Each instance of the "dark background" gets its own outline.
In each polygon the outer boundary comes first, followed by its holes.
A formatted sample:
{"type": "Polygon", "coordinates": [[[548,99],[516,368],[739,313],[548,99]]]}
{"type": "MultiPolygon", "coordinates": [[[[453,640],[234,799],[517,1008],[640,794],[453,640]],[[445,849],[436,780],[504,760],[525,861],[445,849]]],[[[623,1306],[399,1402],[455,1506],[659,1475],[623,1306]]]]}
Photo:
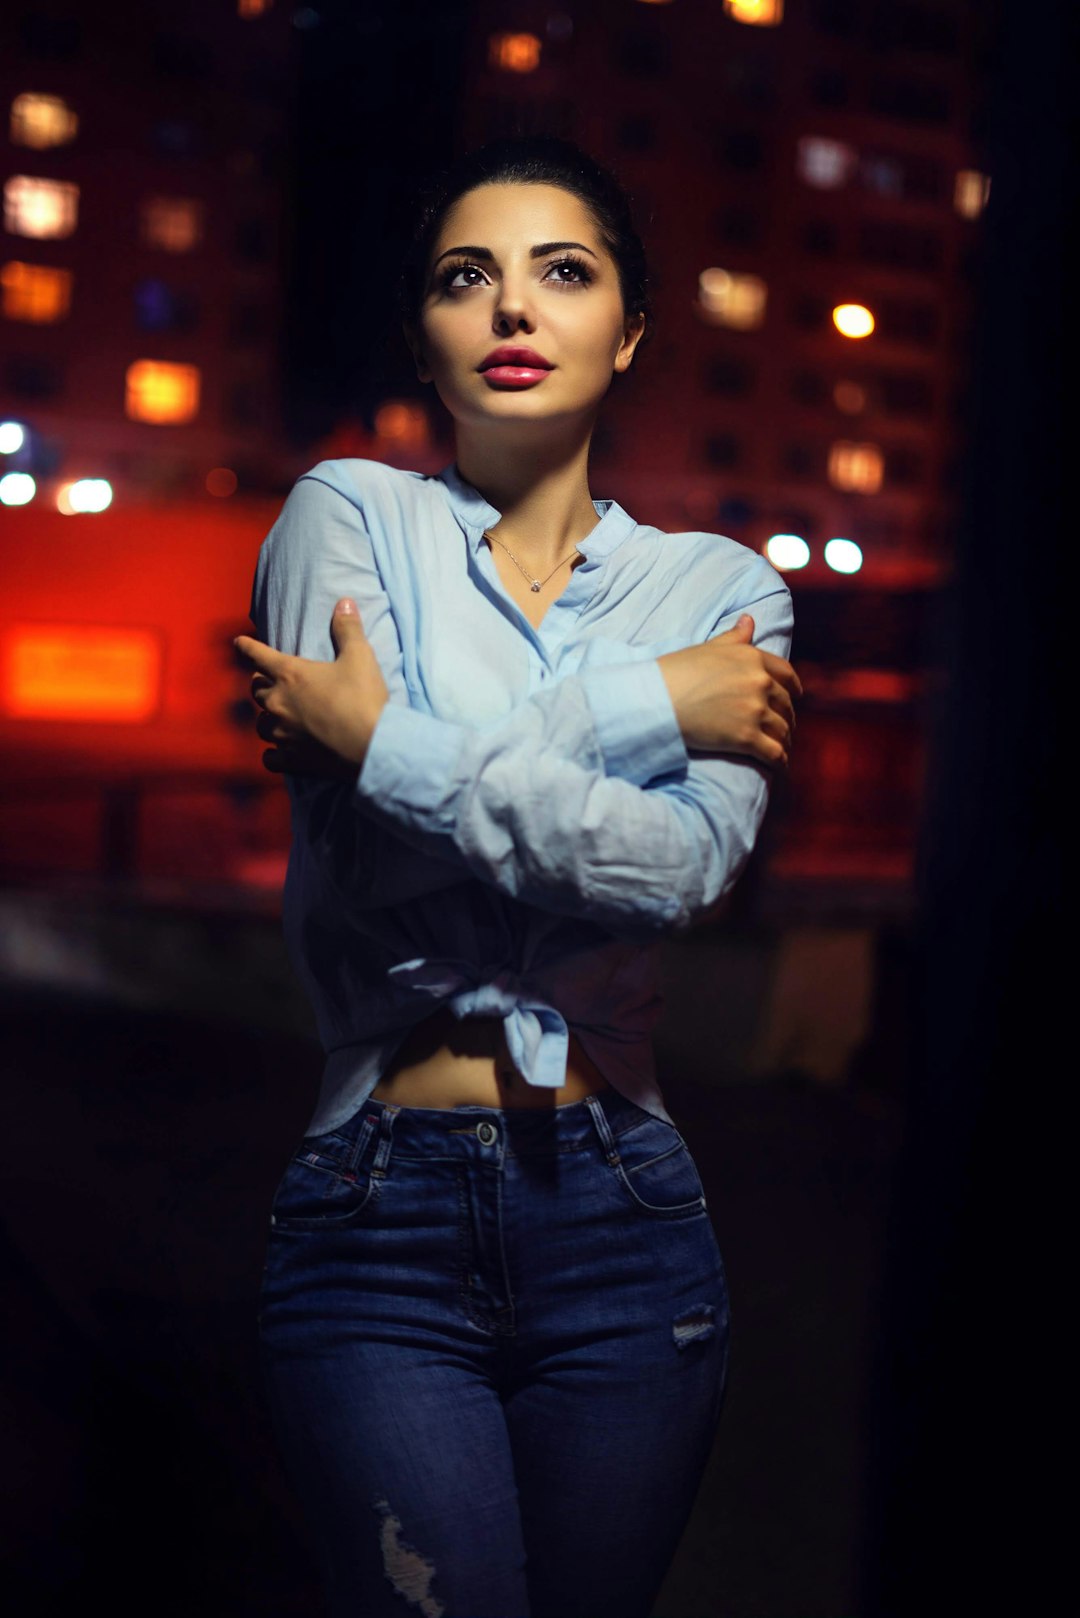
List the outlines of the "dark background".
{"type": "MultiPolygon", "coordinates": [[[[779,919],[742,931],[738,903],[730,931],[671,944],[669,1013],[657,1045],[663,1090],[700,1163],[732,1287],[736,1335],[730,1392],[716,1452],[656,1618],[804,1618],[1044,1609],[1058,1602],[1060,1363],[1069,1272],[1051,1256],[1068,1170],[1059,1160],[1072,1072],[1061,806],[1072,740],[1062,695],[1069,642],[1062,576],[1073,268],[1075,22],[1071,8],[1000,4],[994,12],[986,137],[995,190],[973,302],[971,445],[964,467],[955,577],[927,620],[941,679],[926,710],[930,768],[922,816],[913,920],[880,932],[872,1020],[839,1087],[780,1061],[754,1083],[716,1053],[743,1049],[737,1007],[718,1012],[709,995],[718,970],[749,989],[763,968],[754,945],[779,919]]],[[[100,947],[122,974],[140,954],[171,984],[197,959],[249,975],[253,1018],[246,1028],[178,994],[172,1010],[100,993],[93,983],[4,981],[0,998],[4,1162],[3,1283],[9,1323],[3,1351],[5,1592],[18,1613],[50,1613],[90,1595],[121,1612],[287,1615],[319,1611],[304,1530],[273,1455],[254,1364],[254,1316],[266,1206],[316,1087],[321,1058],[308,1032],[258,1015],[282,987],[277,916],[205,900],[162,912],[148,935],[121,893],[100,947]]],[[[417,10],[334,5],[303,33],[299,103],[286,165],[291,212],[288,317],[282,331],[288,433],[306,443],[410,382],[381,320],[413,181],[447,135],[469,7],[429,7],[421,47],[410,38],[417,10]]],[[[11,949],[44,949],[32,904],[3,910],[11,949]]],[[[822,601],[798,628],[795,661],[834,634],[822,601]]],[[[72,909],[70,933],[96,925],[72,909]]]]}

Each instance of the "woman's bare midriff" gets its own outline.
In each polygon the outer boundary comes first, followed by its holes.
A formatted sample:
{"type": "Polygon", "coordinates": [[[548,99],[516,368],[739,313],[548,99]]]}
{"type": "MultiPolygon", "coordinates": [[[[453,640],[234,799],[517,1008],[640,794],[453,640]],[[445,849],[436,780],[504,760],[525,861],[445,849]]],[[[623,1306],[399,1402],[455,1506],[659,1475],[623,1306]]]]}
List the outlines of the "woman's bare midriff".
{"type": "Polygon", "coordinates": [[[407,1107],[451,1108],[461,1105],[478,1105],[496,1108],[549,1108],[582,1100],[586,1094],[612,1087],[586,1054],[572,1031],[569,1036],[566,1083],[555,1090],[531,1085],[513,1068],[500,1018],[457,1018],[444,1006],[413,1028],[370,1094],[376,1099],[407,1107]]]}

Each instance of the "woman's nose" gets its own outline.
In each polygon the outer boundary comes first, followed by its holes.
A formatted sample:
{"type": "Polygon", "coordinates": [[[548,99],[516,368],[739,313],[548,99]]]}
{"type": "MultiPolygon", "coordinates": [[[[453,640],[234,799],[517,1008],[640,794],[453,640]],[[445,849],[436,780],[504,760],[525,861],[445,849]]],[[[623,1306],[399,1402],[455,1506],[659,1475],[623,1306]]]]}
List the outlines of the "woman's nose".
{"type": "Polygon", "coordinates": [[[536,329],[530,301],[525,293],[512,290],[505,283],[497,301],[494,316],[494,323],[498,331],[507,328],[516,329],[520,327],[527,330],[536,329]]]}

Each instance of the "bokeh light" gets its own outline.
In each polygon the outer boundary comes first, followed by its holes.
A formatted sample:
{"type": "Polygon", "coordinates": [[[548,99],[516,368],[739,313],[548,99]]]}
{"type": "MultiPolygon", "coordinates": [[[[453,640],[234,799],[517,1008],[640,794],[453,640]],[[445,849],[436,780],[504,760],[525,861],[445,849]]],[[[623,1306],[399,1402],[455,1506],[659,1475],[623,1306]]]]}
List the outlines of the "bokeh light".
{"type": "Polygon", "coordinates": [[[860,547],[853,541],[846,538],[835,537],[828,540],[824,548],[824,558],[828,566],[835,571],[845,574],[852,574],[860,571],[863,561],[863,555],[860,547]]]}
{"type": "Polygon", "coordinates": [[[235,493],[238,485],[237,475],[231,468],[217,467],[208,472],[205,481],[206,490],[210,495],[221,498],[226,498],[235,493]]]}
{"type": "Polygon", "coordinates": [[[34,497],[36,490],[36,483],[32,475],[22,472],[9,472],[0,478],[0,502],[7,506],[16,506],[28,504],[34,497]]]}
{"type": "Polygon", "coordinates": [[[836,306],[833,311],[833,321],[836,328],[843,336],[853,339],[861,339],[871,334],[875,328],[875,320],[869,309],[862,305],[849,303],[836,306]]]}
{"type": "Polygon", "coordinates": [[[765,546],[765,553],[771,563],[780,570],[792,570],[805,567],[810,559],[810,549],[806,541],[798,535],[787,533],[771,535],[765,546]]]}
{"type": "Polygon", "coordinates": [[[111,504],[113,495],[111,484],[105,479],[79,479],[61,486],[56,495],[57,510],[66,515],[85,514],[101,512],[111,504]]]}

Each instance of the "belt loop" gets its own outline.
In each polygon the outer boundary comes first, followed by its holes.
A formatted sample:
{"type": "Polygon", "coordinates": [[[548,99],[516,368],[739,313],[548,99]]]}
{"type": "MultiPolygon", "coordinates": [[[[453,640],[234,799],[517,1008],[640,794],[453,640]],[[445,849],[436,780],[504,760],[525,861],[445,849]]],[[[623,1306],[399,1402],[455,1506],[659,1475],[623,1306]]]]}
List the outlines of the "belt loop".
{"type": "Polygon", "coordinates": [[[357,1133],[355,1142],[349,1154],[346,1167],[349,1174],[355,1175],[362,1160],[374,1128],[377,1122],[377,1116],[371,1112],[367,1112],[357,1133]]]}
{"type": "Polygon", "coordinates": [[[585,1095],[584,1099],[598,1133],[609,1162],[613,1164],[620,1162],[619,1155],[613,1134],[601,1101],[596,1093],[592,1092],[585,1095]]]}
{"type": "Polygon", "coordinates": [[[372,1168],[372,1174],[379,1175],[385,1174],[391,1151],[393,1126],[400,1109],[392,1104],[384,1104],[381,1115],[378,1146],[372,1168]]]}

